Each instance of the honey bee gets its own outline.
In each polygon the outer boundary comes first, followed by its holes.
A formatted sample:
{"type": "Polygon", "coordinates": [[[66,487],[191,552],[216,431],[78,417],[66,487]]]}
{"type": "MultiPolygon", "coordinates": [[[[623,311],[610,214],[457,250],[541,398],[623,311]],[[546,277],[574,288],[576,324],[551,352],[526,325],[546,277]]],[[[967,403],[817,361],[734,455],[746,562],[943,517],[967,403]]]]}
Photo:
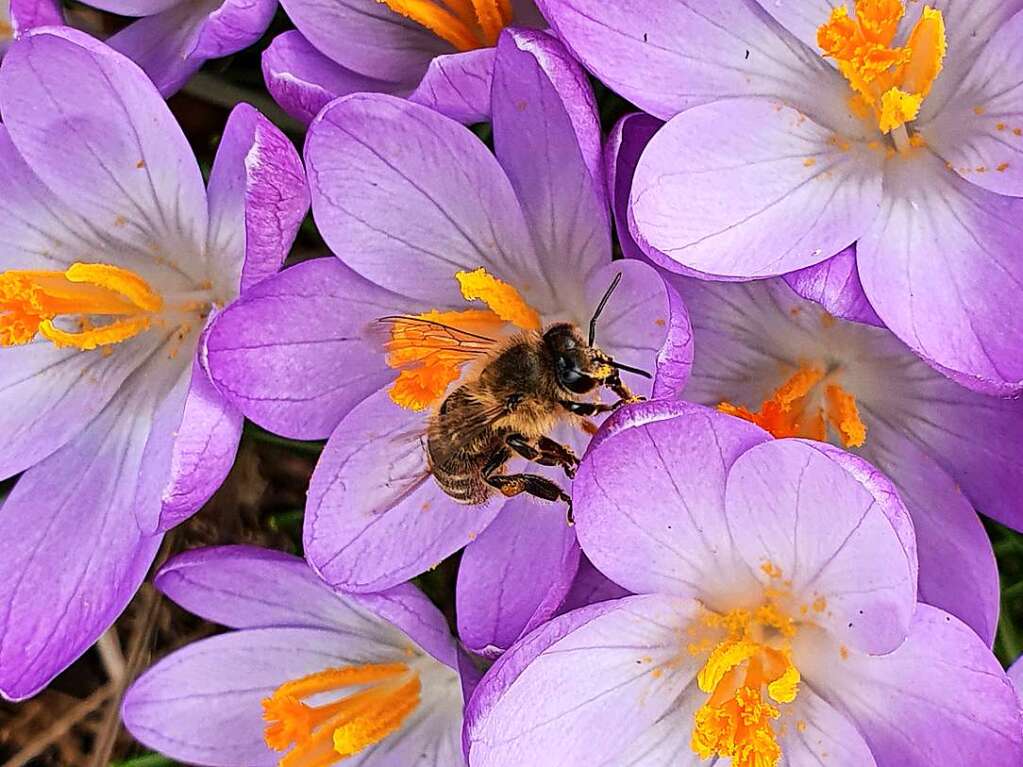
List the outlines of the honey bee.
{"type": "Polygon", "coordinates": [[[532,473],[504,474],[506,464],[516,455],[544,466],[560,467],[568,478],[573,478],[580,460],[571,449],[547,436],[557,424],[573,420],[578,427],[592,426],[586,419],[643,399],[634,395],[620,377],[621,370],[650,378],[650,373],[619,363],[595,345],[596,322],[622,277],[618,274],[600,301],[590,321],[588,339],[574,322],[558,322],[536,331],[524,331],[501,341],[421,318],[406,316],[383,317],[378,321],[386,324],[419,325],[414,329],[423,344],[477,363],[475,371],[443,400],[430,419],[426,434],[427,467],[443,491],[457,502],[468,505],[482,504],[498,492],[509,498],[524,493],[552,502],[565,502],[572,522],[572,499],[554,480],[532,473]],[[601,387],[608,387],[619,399],[609,405],[585,399],[601,387]]]}

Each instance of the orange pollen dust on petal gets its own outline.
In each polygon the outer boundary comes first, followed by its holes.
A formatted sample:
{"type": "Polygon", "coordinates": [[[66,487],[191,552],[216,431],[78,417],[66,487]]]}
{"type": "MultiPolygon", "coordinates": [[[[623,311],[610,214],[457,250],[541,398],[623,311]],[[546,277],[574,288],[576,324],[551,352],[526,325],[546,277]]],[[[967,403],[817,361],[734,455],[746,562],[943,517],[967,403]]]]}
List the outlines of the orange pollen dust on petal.
{"type": "Polygon", "coordinates": [[[510,0],[378,0],[396,13],[417,23],[462,52],[495,45],[502,29],[512,23],[513,11],[510,0]]]}
{"type": "Polygon", "coordinates": [[[838,68],[862,102],[872,108],[881,132],[889,133],[916,119],[923,102],[941,71],[948,46],[942,12],[926,5],[904,46],[895,46],[894,41],[906,9],[900,0],[855,0],[855,15],[851,17],[845,5],[835,7],[828,21],[818,28],[817,41],[823,55],[835,59],[838,68]]]}
{"type": "Polygon", "coordinates": [[[420,703],[421,685],[419,675],[402,662],[331,668],[285,683],[262,702],[265,722],[264,739],[268,747],[278,752],[289,751],[279,761],[279,767],[325,767],[355,755],[397,731],[420,703]],[[356,689],[336,700],[317,706],[310,705],[302,700],[319,694],[343,691],[349,688],[356,689]]]}
{"type": "Polygon", "coordinates": [[[105,264],[74,263],[65,272],[42,270],[13,270],[0,273],[0,347],[28,344],[39,334],[57,346],[89,350],[113,345],[138,335],[150,327],[152,315],[163,308],[163,299],[143,278],[128,270],[105,264]],[[55,319],[78,319],[78,331],[69,331],[56,326],[55,319]],[[112,318],[108,324],[93,324],[93,317],[112,318]]]}
{"type": "Polygon", "coordinates": [[[715,644],[705,639],[690,645],[690,653],[696,655],[711,649],[697,677],[698,686],[709,698],[695,713],[690,746],[703,759],[714,757],[731,757],[734,767],[775,767],[781,760],[782,752],[773,724],[782,714],[776,704],[792,703],[797,696],[801,677],[791,658],[790,641],[797,631],[794,622],[769,598],[755,610],[738,609],[722,614],[707,611],[699,620],[701,625],[688,631],[691,635],[714,634],[719,638],[715,644]]]}
{"type": "Polygon", "coordinates": [[[824,371],[818,367],[803,365],[762,403],[760,409],[756,411],[724,401],[717,406],[720,411],[757,424],[777,438],[798,437],[824,441],[827,437],[828,423],[837,431],[843,447],[861,447],[866,443],[867,427],[863,422],[854,396],[837,383],[825,383],[823,403],[813,406],[811,400],[816,388],[827,379],[824,371]]]}
{"type": "Polygon", "coordinates": [[[406,409],[420,411],[438,402],[450,385],[460,378],[462,366],[481,359],[494,347],[497,338],[509,323],[523,330],[540,330],[541,318],[514,287],[489,274],[485,269],[479,268],[471,272],[459,271],[455,276],[459,283],[462,295],[467,301],[480,300],[490,308],[440,312],[435,310],[417,316],[388,318],[391,334],[385,345],[388,366],[401,371],[388,391],[393,402],[406,409]]]}

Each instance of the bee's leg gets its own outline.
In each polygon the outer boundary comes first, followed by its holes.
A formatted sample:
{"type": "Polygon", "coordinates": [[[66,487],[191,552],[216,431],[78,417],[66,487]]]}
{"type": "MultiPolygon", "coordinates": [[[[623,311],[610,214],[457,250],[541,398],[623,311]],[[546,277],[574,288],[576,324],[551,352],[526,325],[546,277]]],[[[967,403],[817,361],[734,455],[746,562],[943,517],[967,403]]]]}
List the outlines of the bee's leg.
{"type": "Polygon", "coordinates": [[[609,388],[613,393],[619,397],[619,402],[615,403],[614,408],[620,407],[621,405],[644,401],[646,397],[634,395],[629,388],[621,379],[619,371],[615,370],[612,375],[603,382],[603,385],[609,388]]]}
{"type": "Polygon", "coordinates": [[[572,499],[557,484],[539,475],[525,474],[514,474],[510,475],[496,475],[485,478],[487,483],[498,490],[507,497],[513,497],[523,493],[545,500],[554,502],[563,501],[568,507],[568,518],[570,525],[574,522],[572,512],[572,499]]]}
{"type": "Polygon", "coordinates": [[[517,453],[528,460],[547,466],[560,466],[569,478],[573,478],[579,462],[578,458],[570,448],[546,437],[542,437],[534,444],[521,434],[513,433],[505,436],[505,443],[517,453]]]}
{"type": "Polygon", "coordinates": [[[624,399],[611,404],[584,402],[578,402],[567,400],[560,400],[559,404],[569,412],[579,416],[586,417],[593,416],[599,414],[613,412],[626,403],[624,399]]]}

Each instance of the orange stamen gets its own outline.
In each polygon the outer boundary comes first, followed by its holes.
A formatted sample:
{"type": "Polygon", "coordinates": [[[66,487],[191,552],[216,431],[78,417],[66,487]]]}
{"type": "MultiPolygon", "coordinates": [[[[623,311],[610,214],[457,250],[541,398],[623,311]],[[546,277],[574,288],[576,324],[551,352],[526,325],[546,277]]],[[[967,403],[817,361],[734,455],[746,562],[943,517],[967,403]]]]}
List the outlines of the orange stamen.
{"type": "Polygon", "coordinates": [[[484,268],[481,267],[471,272],[459,271],[455,276],[459,283],[463,297],[467,300],[482,300],[498,316],[503,320],[526,330],[538,330],[541,326],[540,316],[524,299],[514,287],[489,274],[484,268]]]}
{"type": "Polygon", "coordinates": [[[501,30],[512,21],[512,10],[509,0],[429,0],[378,0],[393,11],[421,25],[462,52],[495,45],[501,30]]]}
{"type": "Polygon", "coordinates": [[[291,749],[279,762],[279,767],[325,767],[359,753],[398,730],[420,702],[421,684],[418,674],[403,663],[332,668],[286,683],[263,701],[264,717],[268,723],[263,734],[267,746],[276,751],[291,749]],[[327,704],[314,707],[302,702],[301,698],[353,687],[362,688],[327,704]]]}

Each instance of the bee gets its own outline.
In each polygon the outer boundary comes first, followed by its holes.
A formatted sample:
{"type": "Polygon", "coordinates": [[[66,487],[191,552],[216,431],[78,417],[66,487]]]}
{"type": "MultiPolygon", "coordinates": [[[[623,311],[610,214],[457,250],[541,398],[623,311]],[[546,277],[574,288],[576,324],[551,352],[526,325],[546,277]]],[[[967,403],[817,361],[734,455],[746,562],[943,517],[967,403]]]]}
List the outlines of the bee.
{"type": "Polygon", "coordinates": [[[651,378],[648,372],[619,363],[595,344],[597,321],[623,275],[617,274],[590,319],[588,339],[574,322],[558,322],[536,331],[524,331],[502,341],[421,318],[402,316],[380,317],[380,323],[415,325],[418,337],[432,349],[438,349],[479,363],[467,379],[447,395],[429,420],[425,445],[428,469],[442,490],[456,502],[468,505],[480,505],[498,493],[510,498],[524,493],[550,502],[565,502],[572,522],[572,498],[554,481],[538,474],[524,473],[505,474],[505,466],[515,455],[544,466],[560,467],[569,479],[573,478],[580,461],[571,448],[548,437],[553,427],[568,420],[583,428],[591,425],[586,419],[644,399],[634,395],[620,377],[622,371],[651,378]],[[609,388],[619,399],[608,405],[586,400],[601,387],[609,388]]]}

